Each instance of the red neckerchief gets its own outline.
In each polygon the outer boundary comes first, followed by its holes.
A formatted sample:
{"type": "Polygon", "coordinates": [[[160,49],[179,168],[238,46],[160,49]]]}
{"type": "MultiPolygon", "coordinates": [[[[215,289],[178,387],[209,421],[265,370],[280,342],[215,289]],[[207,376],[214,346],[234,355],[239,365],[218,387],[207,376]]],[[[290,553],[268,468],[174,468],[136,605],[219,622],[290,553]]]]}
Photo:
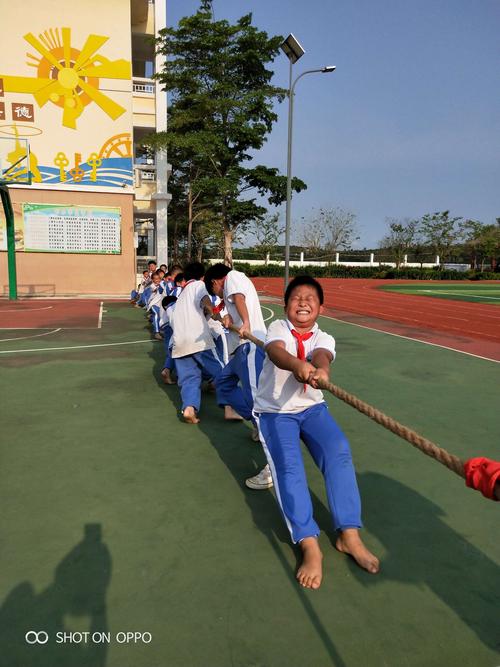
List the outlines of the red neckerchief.
{"type": "MultiPolygon", "coordinates": [[[[290,329],[292,335],[297,341],[297,356],[299,360],[305,361],[305,353],[304,342],[310,339],[314,334],[313,330],[304,334],[300,334],[294,329],[290,329]]],[[[305,393],[307,384],[305,382],[303,386],[305,393]]]]}
{"type": "Polygon", "coordinates": [[[213,314],[218,314],[225,308],[225,304],[223,299],[221,299],[220,303],[216,306],[213,309],[213,314]]]}

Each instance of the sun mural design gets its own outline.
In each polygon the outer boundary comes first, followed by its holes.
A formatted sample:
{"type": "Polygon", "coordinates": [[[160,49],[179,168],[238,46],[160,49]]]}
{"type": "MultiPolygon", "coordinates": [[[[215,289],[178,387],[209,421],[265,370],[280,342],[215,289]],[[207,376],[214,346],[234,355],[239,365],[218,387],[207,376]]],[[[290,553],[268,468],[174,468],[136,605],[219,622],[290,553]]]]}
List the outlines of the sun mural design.
{"type": "Polygon", "coordinates": [[[109,37],[90,33],[80,51],[71,44],[71,29],[67,27],[46,30],[38,38],[30,32],[23,37],[38,53],[38,56],[27,52],[28,65],[36,69],[36,77],[2,76],[5,92],[31,93],[41,108],[49,102],[63,109],[61,125],[76,130],[76,122],[88,105],[95,103],[114,121],[127,110],[99,89],[100,78],[131,80],[131,62],[121,59],[112,61],[97,52],[108,41],[109,37]]]}

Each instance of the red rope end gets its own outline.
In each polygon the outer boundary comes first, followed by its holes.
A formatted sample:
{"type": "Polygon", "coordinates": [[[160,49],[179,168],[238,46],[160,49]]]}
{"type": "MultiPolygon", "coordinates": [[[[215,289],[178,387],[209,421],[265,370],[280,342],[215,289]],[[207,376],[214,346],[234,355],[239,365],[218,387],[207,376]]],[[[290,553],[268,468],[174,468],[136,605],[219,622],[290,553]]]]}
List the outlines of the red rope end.
{"type": "Polygon", "coordinates": [[[464,464],[464,469],[466,477],[466,485],[480,491],[485,497],[497,501],[500,499],[495,495],[495,485],[500,482],[500,463],[484,457],[477,457],[467,460],[464,464]]]}

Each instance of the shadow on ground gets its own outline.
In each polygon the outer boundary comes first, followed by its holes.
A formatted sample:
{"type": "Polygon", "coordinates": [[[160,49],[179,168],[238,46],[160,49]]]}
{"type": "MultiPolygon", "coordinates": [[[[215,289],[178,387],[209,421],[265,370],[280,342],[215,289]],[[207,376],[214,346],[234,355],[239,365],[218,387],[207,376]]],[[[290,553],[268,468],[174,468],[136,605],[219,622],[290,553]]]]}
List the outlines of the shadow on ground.
{"type": "MultiPolygon", "coordinates": [[[[351,559],[350,571],[364,586],[375,585],[393,581],[428,587],[473,631],[484,645],[496,651],[500,650],[500,618],[498,614],[498,592],[500,588],[500,568],[482,552],[443,522],[444,512],[436,505],[415,491],[395,480],[380,474],[368,472],[357,475],[363,503],[363,515],[365,526],[384,546],[387,554],[382,562],[382,573],[380,577],[367,576],[351,559]]],[[[220,428],[222,416],[218,417],[212,396],[203,398],[203,419],[197,427],[205,434],[228,470],[238,483],[256,526],[266,537],[334,665],[341,667],[344,663],[326,629],[311,603],[307,593],[297,585],[294,571],[283,554],[283,545],[291,543],[273,493],[255,492],[244,488],[244,478],[260,470],[266,461],[261,448],[257,444],[248,457],[246,448],[242,453],[241,439],[233,445],[230,438],[221,438],[220,428]]],[[[153,376],[180,414],[180,396],[177,386],[166,387],[162,382],[160,374],[163,364],[163,350],[156,347],[149,353],[154,363],[153,376]]],[[[316,495],[312,493],[315,518],[334,547],[336,534],[333,529],[329,510],[316,495]]],[[[299,551],[294,549],[298,561],[299,551]]],[[[242,425],[233,425],[238,430],[242,425]]]]}
{"type": "MultiPolygon", "coordinates": [[[[101,524],[86,524],[84,531],[84,538],[61,561],[55,568],[53,583],[37,594],[30,582],[26,581],[19,584],[11,591],[0,608],[0,667],[53,667],[60,665],[66,667],[106,667],[108,643],[57,643],[57,633],[69,632],[65,618],[72,617],[80,621],[89,621],[85,628],[92,636],[93,632],[104,633],[108,631],[106,603],[106,592],[111,579],[112,561],[107,545],[101,541],[101,524]],[[26,633],[31,631],[48,633],[48,641],[43,644],[36,643],[30,644],[26,641],[26,633]]],[[[28,641],[35,641],[34,634],[29,634],[28,641]]],[[[46,636],[41,634],[37,637],[43,642],[46,636]]]]}

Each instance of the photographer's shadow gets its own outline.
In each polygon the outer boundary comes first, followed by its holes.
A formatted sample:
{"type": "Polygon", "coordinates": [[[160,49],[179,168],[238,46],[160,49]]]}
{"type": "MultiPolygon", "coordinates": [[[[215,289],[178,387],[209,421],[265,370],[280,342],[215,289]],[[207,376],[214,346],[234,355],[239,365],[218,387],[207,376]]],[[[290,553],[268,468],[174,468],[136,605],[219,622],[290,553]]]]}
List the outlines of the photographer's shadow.
{"type": "Polygon", "coordinates": [[[0,608],[0,667],[55,667],[60,664],[66,667],[105,667],[108,647],[107,642],[90,642],[91,633],[105,633],[108,629],[106,606],[106,593],[111,577],[112,562],[108,547],[101,541],[101,524],[86,524],[82,541],[67,554],[56,567],[53,582],[38,595],[29,581],[22,582],[11,591],[0,608]],[[89,632],[88,643],[57,642],[57,633],[69,632],[66,621],[67,616],[90,619],[84,630],[89,632]],[[37,643],[33,630],[43,642],[48,634],[46,643],[37,643]]]}

